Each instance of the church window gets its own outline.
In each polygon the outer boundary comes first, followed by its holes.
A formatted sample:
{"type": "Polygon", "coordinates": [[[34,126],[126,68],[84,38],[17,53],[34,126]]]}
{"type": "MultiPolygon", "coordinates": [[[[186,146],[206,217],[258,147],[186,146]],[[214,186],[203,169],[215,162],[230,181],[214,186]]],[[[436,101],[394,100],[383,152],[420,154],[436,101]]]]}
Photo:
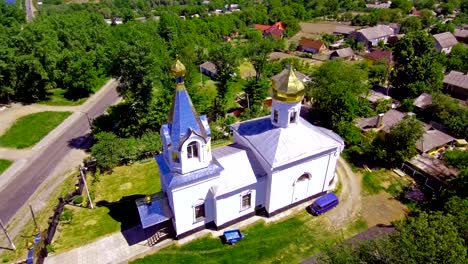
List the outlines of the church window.
{"type": "Polygon", "coordinates": [[[195,221],[197,222],[203,220],[205,217],[205,208],[204,203],[203,203],[194,207],[194,211],[195,221]]]}
{"type": "Polygon", "coordinates": [[[276,124],[278,121],[278,111],[276,110],[274,110],[273,120],[276,124]]]}
{"type": "Polygon", "coordinates": [[[310,175],[309,173],[305,173],[299,177],[297,181],[298,182],[299,182],[303,181],[308,180],[310,179],[310,175]]]}
{"type": "Polygon", "coordinates": [[[291,112],[290,113],[290,123],[295,123],[296,121],[297,112],[295,111],[291,112]]]}
{"type": "Polygon", "coordinates": [[[247,193],[249,194],[242,195],[241,198],[241,208],[242,210],[247,209],[251,207],[251,193],[247,193]]]}
{"type": "Polygon", "coordinates": [[[198,155],[198,149],[197,144],[194,140],[194,142],[189,143],[187,147],[187,157],[190,158],[196,158],[200,155],[198,155]]]}

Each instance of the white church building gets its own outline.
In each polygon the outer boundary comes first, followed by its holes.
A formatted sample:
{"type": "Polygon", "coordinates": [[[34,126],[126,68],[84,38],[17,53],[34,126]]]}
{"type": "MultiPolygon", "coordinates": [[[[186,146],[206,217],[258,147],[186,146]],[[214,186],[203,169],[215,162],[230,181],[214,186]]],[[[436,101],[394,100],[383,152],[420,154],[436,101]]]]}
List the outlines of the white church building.
{"type": "Polygon", "coordinates": [[[257,212],[264,211],[269,217],[298,204],[324,194],[335,186],[337,161],[344,146],[343,140],[334,132],[311,124],[300,116],[301,103],[305,90],[303,83],[297,76],[292,67],[284,70],[274,78],[272,90],[272,115],[237,123],[231,126],[233,134],[233,144],[215,149],[211,148],[211,133],[206,116],[199,116],[194,108],[184,85],[185,66],[178,61],[171,67],[176,79],[176,90],[168,123],[162,126],[161,132],[163,152],[155,157],[159,170],[163,196],[137,200],[137,205],[143,229],[167,221],[171,221],[177,237],[182,237],[202,229],[209,225],[219,229],[252,216],[257,212]]]}

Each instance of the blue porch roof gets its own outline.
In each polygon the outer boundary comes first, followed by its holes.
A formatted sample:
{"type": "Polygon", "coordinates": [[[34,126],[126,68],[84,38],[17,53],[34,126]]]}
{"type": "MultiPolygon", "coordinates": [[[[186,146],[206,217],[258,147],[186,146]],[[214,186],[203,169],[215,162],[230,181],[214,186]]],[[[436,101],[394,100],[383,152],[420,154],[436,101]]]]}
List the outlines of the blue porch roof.
{"type": "Polygon", "coordinates": [[[151,203],[149,204],[146,203],[144,198],[138,199],[136,201],[141,223],[143,228],[146,228],[163,222],[168,220],[172,218],[173,214],[170,208],[166,197],[161,198],[158,194],[152,195],[151,203]]]}

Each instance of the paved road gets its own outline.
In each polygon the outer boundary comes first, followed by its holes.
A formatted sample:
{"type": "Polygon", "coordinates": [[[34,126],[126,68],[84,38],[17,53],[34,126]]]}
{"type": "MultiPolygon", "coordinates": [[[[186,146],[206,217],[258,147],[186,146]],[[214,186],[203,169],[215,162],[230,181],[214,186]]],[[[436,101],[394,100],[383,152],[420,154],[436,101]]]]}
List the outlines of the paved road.
{"type": "MultiPolygon", "coordinates": [[[[51,143],[28,165],[0,192],[0,218],[4,223],[8,223],[16,213],[27,201],[51,173],[55,167],[73,148],[69,144],[70,140],[86,136],[90,129],[88,119],[83,113],[67,130],[51,143]]],[[[107,108],[118,100],[118,93],[116,92],[115,85],[107,88],[100,98],[87,112],[90,118],[93,119],[104,113],[107,108]]]]}

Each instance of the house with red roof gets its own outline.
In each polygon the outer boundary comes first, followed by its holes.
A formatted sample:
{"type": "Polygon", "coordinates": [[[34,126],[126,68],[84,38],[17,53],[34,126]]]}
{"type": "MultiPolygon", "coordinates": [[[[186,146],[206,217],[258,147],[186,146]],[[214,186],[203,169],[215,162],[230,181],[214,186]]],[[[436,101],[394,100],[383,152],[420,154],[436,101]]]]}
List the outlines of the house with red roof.
{"type": "Polygon", "coordinates": [[[262,30],[263,36],[266,37],[268,36],[273,38],[276,39],[280,39],[282,38],[284,33],[285,27],[282,23],[283,22],[277,22],[273,25],[271,25],[255,24],[255,29],[262,30]]]}
{"type": "Polygon", "coordinates": [[[318,40],[303,38],[302,38],[299,43],[300,50],[302,51],[309,52],[315,54],[317,54],[322,52],[327,49],[323,41],[318,40]]]}

